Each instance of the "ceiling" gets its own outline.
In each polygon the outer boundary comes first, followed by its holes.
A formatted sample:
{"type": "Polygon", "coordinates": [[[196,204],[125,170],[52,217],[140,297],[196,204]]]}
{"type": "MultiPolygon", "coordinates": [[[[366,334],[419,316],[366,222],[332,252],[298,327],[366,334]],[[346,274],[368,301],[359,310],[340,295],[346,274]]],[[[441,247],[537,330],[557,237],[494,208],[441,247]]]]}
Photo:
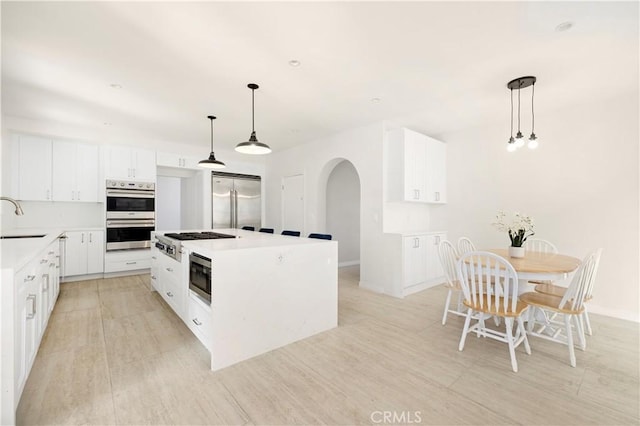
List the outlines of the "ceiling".
{"type": "Polygon", "coordinates": [[[536,75],[536,111],[638,90],[638,2],[516,2],[185,2],[2,2],[2,111],[4,115],[91,129],[100,134],[209,146],[209,115],[216,115],[216,148],[230,149],[248,139],[251,129],[251,93],[246,84],[256,82],[256,129],[259,140],[278,150],[386,118],[434,136],[487,122],[505,123],[505,141],[508,134],[509,94],[505,83],[523,75],[536,75]],[[568,20],[575,24],[570,31],[555,32],[556,25],[568,20]],[[288,61],[297,59],[301,65],[293,68],[288,61]]]}

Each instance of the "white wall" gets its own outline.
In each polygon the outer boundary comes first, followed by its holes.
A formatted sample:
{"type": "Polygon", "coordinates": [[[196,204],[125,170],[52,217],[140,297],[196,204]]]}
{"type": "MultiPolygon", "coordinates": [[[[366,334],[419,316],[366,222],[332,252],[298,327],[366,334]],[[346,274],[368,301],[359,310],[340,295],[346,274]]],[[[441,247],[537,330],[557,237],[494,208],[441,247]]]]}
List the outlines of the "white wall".
{"type": "Polygon", "coordinates": [[[286,150],[274,153],[267,157],[266,212],[266,223],[279,224],[281,220],[281,185],[282,177],[298,174],[305,174],[305,224],[308,232],[326,232],[326,184],[330,173],[337,164],[346,159],[352,163],[360,179],[361,188],[360,199],[360,231],[361,235],[360,250],[360,285],[380,291],[384,291],[385,283],[390,281],[391,268],[387,268],[382,229],[382,153],[383,123],[376,123],[371,125],[350,130],[286,150]]]}
{"type": "Polygon", "coordinates": [[[360,182],[354,166],[348,161],[342,161],[335,166],[328,178],[326,193],[326,216],[327,230],[339,244],[338,260],[341,265],[351,265],[359,263],[360,253],[360,182]]]}
{"type": "Polygon", "coordinates": [[[181,182],[182,178],[178,177],[158,176],[156,188],[156,230],[160,231],[173,230],[177,230],[181,229],[181,207],[182,201],[181,182]]]}
{"type": "Polygon", "coordinates": [[[479,247],[507,247],[509,238],[491,227],[497,209],[527,213],[534,218],[537,236],[554,242],[562,253],[581,258],[601,246],[603,251],[592,302],[589,307],[593,312],[639,321],[639,192],[639,99],[637,90],[623,97],[595,101],[553,111],[536,111],[536,132],[540,138],[540,148],[534,151],[524,148],[514,153],[507,153],[508,126],[498,125],[470,129],[441,136],[449,148],[447,170],[449,203],[431,219],[448,230],[450,239],[456,239],[463,235],[469,236],[479,247]]]}

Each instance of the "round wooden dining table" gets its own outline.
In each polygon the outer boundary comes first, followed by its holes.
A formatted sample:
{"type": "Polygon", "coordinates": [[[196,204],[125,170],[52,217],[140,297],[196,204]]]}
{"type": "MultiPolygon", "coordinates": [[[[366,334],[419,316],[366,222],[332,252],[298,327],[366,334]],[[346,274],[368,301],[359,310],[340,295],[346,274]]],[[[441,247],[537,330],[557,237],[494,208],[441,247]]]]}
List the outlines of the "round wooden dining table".
{"type": "Polygon", "coordinates": [[[487,249],[486,251],[493,253],[505,258],[514,268],[518,275],[519,284],[517,293],[522,294],[529,291],[533,291],[534,286],[527,283],[530,281],[544,281],[549,280],[553,281],[566,279],[570,273],[576,270],[581,263],[579,259],[566,255],[525,250],[525,254],[523,258],[519,258],[509,257],[508,249],[487,249]]]}

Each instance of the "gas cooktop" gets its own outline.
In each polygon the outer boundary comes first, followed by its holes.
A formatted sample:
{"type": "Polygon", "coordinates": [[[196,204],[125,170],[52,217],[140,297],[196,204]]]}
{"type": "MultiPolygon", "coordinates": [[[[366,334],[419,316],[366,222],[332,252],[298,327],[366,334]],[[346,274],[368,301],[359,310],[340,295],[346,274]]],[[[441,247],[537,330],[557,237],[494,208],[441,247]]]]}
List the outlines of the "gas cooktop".
{"type": "Polygon", "coordinates": [[[214,232],[197,232],[175,233],[167,233],[163,235],[166,237],[171,238],[182,241],[189,240],[197,240],[216,239],[235,238],[235,236],[231,235],[214,232]]]}

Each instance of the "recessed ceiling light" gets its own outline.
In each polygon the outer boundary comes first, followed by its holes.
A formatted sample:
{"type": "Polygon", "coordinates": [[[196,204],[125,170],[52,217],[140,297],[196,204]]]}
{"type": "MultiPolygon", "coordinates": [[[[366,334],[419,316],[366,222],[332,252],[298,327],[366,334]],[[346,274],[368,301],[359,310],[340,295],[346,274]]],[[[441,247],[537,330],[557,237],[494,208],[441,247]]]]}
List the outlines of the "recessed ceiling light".
{"type": "Polygon", "coordinates": [[[117,89],[122,89],[122,85],[115,83],[111,83],[109,86],[112,88],[117,89]]]}
{"type": "Polygon", "coordinates": [[[371,99],[372,104],[373,103],[377,103],[381,101],[381,99],[377,97],[375,97],[371,99]]]}
{"type": "Polygon", "coordinates": [[[290,129],[290,133],[295,134],[299,133],[299,130],[297,129],[290,129]]]}
{"type": "Polygon", "coordinates": [[[562,32],[570,30],[574,25],[572,22],[568,21],[564,22],[563,22],[557,25],[555,29],[556,32],[562,32]]]}
{"type": "Polygon", "coordinates": [[[103,124],[106,126],[112,126],[113,123],[109,122],[104,122],[103,124]]]}
{"type": "Polygon", "coordinates": [[[295,67],[299,67],[301,64],[302,63],[298,60],[294,60],[296,59],[292,60],[291,60],[288,62],[290,66],[295,67]]]}

